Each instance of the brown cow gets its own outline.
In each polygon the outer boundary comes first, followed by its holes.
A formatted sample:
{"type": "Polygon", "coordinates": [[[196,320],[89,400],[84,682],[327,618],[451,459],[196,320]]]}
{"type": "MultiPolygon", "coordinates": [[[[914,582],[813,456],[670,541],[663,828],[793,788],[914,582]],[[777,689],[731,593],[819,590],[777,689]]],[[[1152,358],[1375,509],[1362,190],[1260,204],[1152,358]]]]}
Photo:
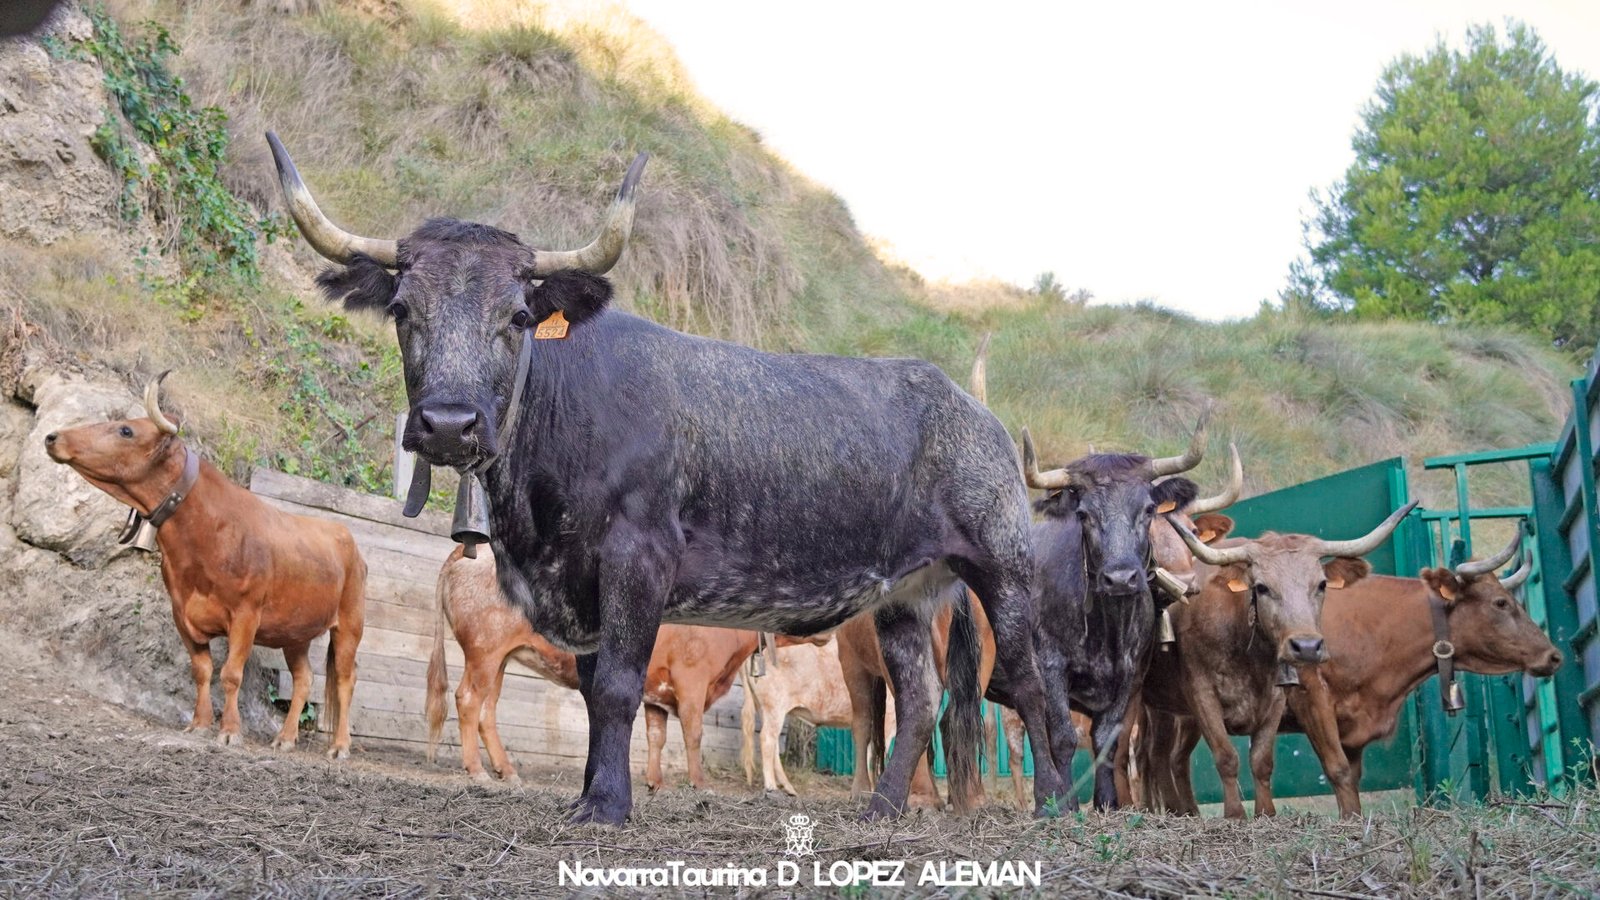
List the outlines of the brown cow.
{"type": "Polygon", "coordinates": [[[310,693],[312,674],[308,652],[311,641],[330,632],[326,674],[326,721],[334,728],[328,756],[345,759],[351,746],[349,712],[356,672],[356,650],[363,632],[366,566],[347,528],[327,520],[292,515],[274,508],[228,479],[179,440],[179,426],[160,411],[157,397],[164,374],[148,383],[144,395],[148,417],[80,426],[45,435],[46,450],[54,461],[71,466],[80,475],[157,526],[163,580],[171,598],[175,624],[189,655],[197,696],[189,731],[207,730],[214,720],[209,688],[213,666],[208,643],[215,637],[228,636],[228,656],[220,676],[225,697],[218,741],[222,745],[242,743],[238,696],[243,670],[253,644],[282,649],[294,680],[291,705],[273,748],[292,749],[297,741],[299,717],[310,693]]]}
{"type": "MultiPolygon", "coordinates": [[[[1437,669],[1433,608],[1443,611],[1457,669],[1489,675],[1525,670],[1539,678],[1552,674],[1562,664],[1562,655],[1510,594],[1530,572],[1526,559],[1517,573],[1503,580],[1493,575],[1520,547],[1520,533],[1507,550],[1486,562],[1464,564],[1456,569],[1426,569],[1415,579],[1377,575],[1329,593],[1323,616],[1323,630],[1330,656],[1328,663],[1301,673],[1301,690],[1289,690],[1281,732],[1303,732],[1302,722],[1318,722],[1325,729],[1328,715],[1334,716],[1351,783],[1359,787],[1362,755],[1367,744],[1393,736],[1404,700],[1437,669]]],[[[1191,729],[1180,727],[1165,740],[1152,767],[1169,767],[1171,782],[1163,778],[1162,799],[1174,807],[1193,807],[1193,791],[1187,770],[1195,739],[1191,729]]]]}
{"type": "Polygon", "coordinates": [[[832,632],[823,640],[775,636],[773,643],[765,652],[764,672],[756,676],[747,664],[741,676],[745,691],[741,715],[741,757],[747,784],[753,783],[755,760],[753,751],[756,711],[759,707],[762,721],[760,758],[765,792],[771,793],[780,789],[791,797],[797,795],[782,766],[778,744],[787,717],[793,713],[812,725],[840,727],[852,724],[852,709],[839,658],[839,642],[832,632]]]}
{"type": "MultiPolygon", "coordinates": [[[[474,734],[481,737],[496,775],[509,781],[520,778],[500,740],[494,718],[507,661],[513,657],[549,681],[572,690],[579,688],[575,656],[556,648],[534,631],[524,616],[504,601],[497,582],[492,552],[480,545],[477,559],[465,558],[461,546],[455,549],[442,567],[437,584],[439,613],[427,675],[428,760],[432,760],[448,712],[444,698],[449,685],[444,653],[446,628],[452,631],[465,656],[465,666],[456,693],[464,769],[474,779],[487,780],[474,734]]],[[[647,782],[653,791],[663,785],[660,757],[666,739],[666,713],[676,712],[682,726],[691,783],[698,789],[706,786],[700,751],[704,711],[728,692],[739,667],[756,649],[756,633],[732,629],[664,624],[659,630],[647,670],[644,697],[648,745],[647,782]]]]}
{"type": "MultiPolygon", "coordinates": [[[[1158,654],[1144,680],[1144,705],[1168,714],[1193,716],[1213,755],[1224,789],[1224,813],[1232,819],[1245,816],[1238,783],[1239,759],[1228,734],[1250,734],[1256,815],[1275,814],[1270,784],[1275,739],[1285,705],[1285,692],[1278,682],[1281,663],[1316,665],[1328,659],[1319,619],[1326,589],[1356,583],[1368,575],[1371,567],[1361,557],[1379,546],[1416,504],[1412,503],[1398,510],[1365,537],[1348,541],[1327,541],[1307,535],[1267,533],[1253,540],[1231,541],[1220,549],[1207,546],[1181,525],[1175,525],[1198,560],[1202,589],[1192,602],[1171,607],[1178,646],[1170,654],[1158,654]]],[[[1327,769],[1340,753],[1336,731],[1314,728],[1308,736],[1327,769]]],[[[1342,813],[1356,805],[1354,784],[1329,772],[1342,813]]]]}

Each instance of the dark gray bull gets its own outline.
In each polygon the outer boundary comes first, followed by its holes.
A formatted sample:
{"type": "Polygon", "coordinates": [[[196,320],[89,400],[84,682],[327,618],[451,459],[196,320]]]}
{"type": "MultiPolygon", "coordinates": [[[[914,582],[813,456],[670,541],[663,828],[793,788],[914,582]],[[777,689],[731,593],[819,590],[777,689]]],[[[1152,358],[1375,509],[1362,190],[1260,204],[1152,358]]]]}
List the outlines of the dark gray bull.
{"type": "MultiPolygon", "coordinates": [[[[1045,518],[1033,526],[1036,561],[1035,599],[1042,625],[1034,643],[1043,679],[1057,776],[1069,784],[1078,735],[1069,718],[1072,707],[1091,718],[1093,747],[1100,760],[1095,770],[1094,805],[1101,810],[1117,806],[1114,751],[1120,739],[1130,699],[1140,686],[1148,660],[1158,613],[1169,601],[1164,591],[1159,606],[1147,577],[1152,567],[1151,524],[1157,513],[1180,509],[1195,501],[1197,487],[1189,478],[1169,477],[1196,467],[1203,455],[1209,410],[1197,427],[1183,456],[1156,459],[1136,454],[1092,454],[1053,471],[1039,473],[1031,438],[1024,429],[1024,472],[1030,486],[1050,491],[1035,507],[1045,518]]],[[[998,665],[986,696],[1012,706],[1012,677],[1004,659],[998,665]]],[[[1076,808],[1075,791],[1067,802],[1076,808]]]]}
{"type": "MultiPolygon", "coordinates": [[[[938,685],[930,654],[930,618],[940,594],[959,596],[950,660],[952,701],[946,736],[956,783],[975,782],[979,733],[976,641],[964,593],[942,591],[956,576],[977,590],[1015,680],[1011,694],[1036,747],[1051,747],[1031,638],[1036,619],[1029,593],[1033,562],[1026,494],[1008,434],[994,417],[928,362],[772,354],[676,332],[607,306],[613,291],[601,274],[618,259],[629,233],[641,155],[622,184],[601,237],[580,251],[546,252],[489,226],[433,219],[399,242],[364,238],[340,230],[320,214],[280,143],[269,136],[291,212],[311,245],[339,265],[318,278],[325,292],[351,308],[385,310],[395,319],[411,410],[402,442],[431,464],[480,468],[492,510],[492,542],[502,587],[544,637],[576,653],[590,724],[589,755],[574,820],[621,823],[630,813],[629,740],[657,627],[663,621],[719,625],[803,635],[831,628],[865,609],[873,611],[896,697],[909,713],[898,720],[896,747],[923,748],[930,743],[938,685]],[[531,343],[531,360],[514,429],[503,434],[520,346],[531,343]],[[560,311],[571,325],[566,339],[526,341],[528,331],[560,311]]],[[[898,814],[904,806],[917,753],[895,753],[866,814],[898,814]]],[[[1050,767],[1035,783],[1036,809],[1045,813],[1063,788],[1050,767]]]]}

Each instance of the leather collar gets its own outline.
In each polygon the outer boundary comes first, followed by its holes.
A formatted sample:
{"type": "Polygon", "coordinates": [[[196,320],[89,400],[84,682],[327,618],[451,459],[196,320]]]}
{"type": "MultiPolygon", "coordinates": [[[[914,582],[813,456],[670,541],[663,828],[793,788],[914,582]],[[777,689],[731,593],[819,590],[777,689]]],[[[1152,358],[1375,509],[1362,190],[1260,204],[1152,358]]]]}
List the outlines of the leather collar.
{"type": "Polygon", "coordinates": [[[1459,689],[1454,680],[1454,665],[1455,647],[1449,639],[1450,633],[1448,618],[1448,608],[1446,602],[1430,587],[1427,591],[1434,641],[1432,652],[1435,659],[1439,680],[1441,700],[1445,712],[1453,716],[1464,706],[1459,695],[1459,689]]]}
{"type": "MultiPolygon", "coordinates": [[[[149,523],[157,529],[168,520],[191,491],[197,482],[200,469],[200,456],[184,444],[185,461],[179,480],[163,499],[146,515],[138,516],[149,523]]],[[[127,536],[130,541],[137,527],[127,529],[127,536]]],[[[136,523],[130,522],[130,527],[136,523]]]]}

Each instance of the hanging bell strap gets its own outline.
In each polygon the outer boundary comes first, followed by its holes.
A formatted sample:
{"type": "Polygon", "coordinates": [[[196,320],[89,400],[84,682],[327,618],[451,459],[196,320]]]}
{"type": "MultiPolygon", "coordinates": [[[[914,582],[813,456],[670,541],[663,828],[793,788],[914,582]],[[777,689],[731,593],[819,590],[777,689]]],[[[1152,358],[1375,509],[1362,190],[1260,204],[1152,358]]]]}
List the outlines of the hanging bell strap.
{"type": "Polygon", "coordinates": [[[1442,707],[1447,714],[1453,716],[1467,706],[1461,685],[1454,679],[1454,662],[1455,648],[1449,637],[1448,609],[1442,598],[1436,597],[1430,588],[1428,599],[1435,641],[1432,648],[1436,663],[1439,680],[1442,707]]]}

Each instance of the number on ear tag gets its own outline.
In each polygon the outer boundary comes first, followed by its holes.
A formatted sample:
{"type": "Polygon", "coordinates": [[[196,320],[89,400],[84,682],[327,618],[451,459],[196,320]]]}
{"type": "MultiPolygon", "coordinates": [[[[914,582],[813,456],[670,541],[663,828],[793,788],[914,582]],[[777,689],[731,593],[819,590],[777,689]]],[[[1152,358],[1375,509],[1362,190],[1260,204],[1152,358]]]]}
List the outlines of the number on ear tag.
{"type": "Polygon", "coordinates": [[[568,334],[569,322],[565,319],[563,311],[558,309],[548,317],[537,325],[534,336],[538,340],[564,339],[568,334]]]}
{"type": "Polygon", "coordinates": [[[1236,578],[1228,580],[1228,586],[1231,592],[1239,593],[1247,591],[1249,587],[1248,583],[1241,579],[1236,578]]]}
{"type": "Polygon", "coordinates": [[[1172,512],[1177,508],[1176,502],[1170,501],[1163,502],[1156,510],[1157,514],[1164,514],[1172,512]]]}

